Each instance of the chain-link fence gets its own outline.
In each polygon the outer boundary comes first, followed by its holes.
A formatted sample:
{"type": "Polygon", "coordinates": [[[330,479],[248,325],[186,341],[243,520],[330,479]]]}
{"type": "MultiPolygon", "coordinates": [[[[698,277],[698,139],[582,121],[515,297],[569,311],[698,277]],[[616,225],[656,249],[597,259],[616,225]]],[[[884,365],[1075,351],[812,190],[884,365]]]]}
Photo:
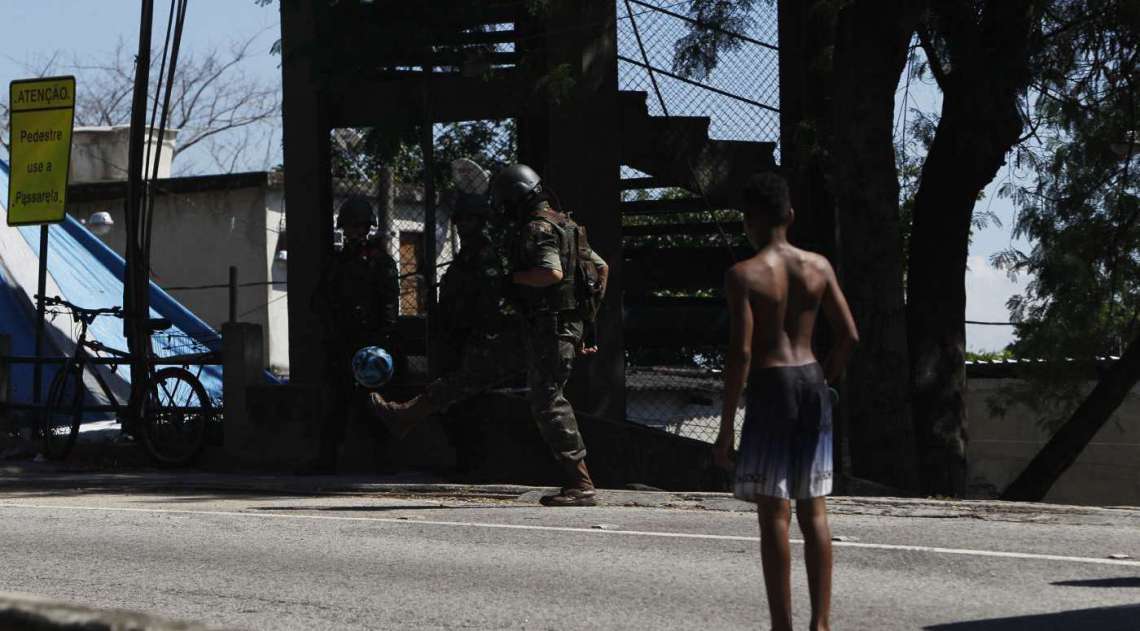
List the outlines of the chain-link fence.
{"type": "MultiPolygon", "coordinates": [[[[722,374],[727,322],[720,288],[723,269],[747,251],[739,213],[687,186],[665,186],[661,178],[623,164],[623,245],[626,259],[627,419],[710,443],[717,435],[723,403],[722,374]],[[661,320],[676,324],[655,329],[661,320]]],[[[706,21],[707,15],[696,10],[701,2],[666,0],[616,0],[618,23],[619,84],[624,93],[644,93],[649,117],[671,117],[688,126],[706,120],[708,141],[732,141],[734,149],[747,143],[775,143],[774,158],[779,158],[779,98],[778,23],[775,3],[759,1],[750,10],[721,13],[719,22],[706,21]]],[[[744,408],[740,407],[736,417],[738,439],[744,408]]],[[[689,165],[695,172],[699,155],[689,165]]]]}
{"type": "MultiPolygon", "coordinates": [[[[514,120],[482,120],[432,125],[432,142],[428,147],[422,125],[394,132],[370,128],[342,128],[331,131],[334,175],[334,215],[349,198],[365,198],[372,204],[376,224],[369,238],[376,240],[396,264],[399,287],[399,333],[401,345],[406,354],[407,370],[413,379],[426,377],[429,372],[429,324],[435,319],[439,285],[453,259],[460,253],[462,243],[454,212],[462,197],[485,199],[491,178],[503,166],[516,160],[516,137],[514,120]]],[[[343,231],[335,231],[336,247],[343,246],[343,231]]]]}
{"type": "Polygon", "coordinates": [[[693,0],[617,0],[619,73],[619,90],[649,92],[648,106],[651,115],[710,117],[709,136],[715,139],[742,141],[779,142],[779,93],[778,24],[775,2],[756,1],[752,10],[722,24],[702,21],[688,10],[693,0]],[[654,80],[659,88],[661,99],[655,93],[654,80]]]}
{"type": "MultiPolygon", "coordinates": [[[[627,418],[696,439],[710,441],[716,436],[723,397],[720,372],[727,329],[720,287],[723,269],[744,250],[739,214],[720,198],[703,196],[695,172],[710,154],[730,163],[735,156],[778,152],[779,116],[777,26],[775,2],[757,0],[751,10],[711,24],[695,8],[703,3],[692,0],[615,0],[618,36],[618,68],[624,118],[630,108],[650,132],[663,120],[692,153],[692,178],[665,167],[651,168],[662,151],[656,146],[637,153],[642,161],[625,160],[622,166],[623,243],[625,264],[622,299],[626,308],[627,418]]],[[[481,194],[490,177],[503,165],[516,159],[516,132],[514,120],[435,124],[430,134],[413,124],[402,130],[337,129],[332,132],[334,163],[334,210],[349,197],[362,196],[372,200],[379,224],[376,233],[399,268],[401,337],[411,351],[410,369],[426,374],[428,325],[444,315],[437,307],[439,281],[463,246],[452,213],[463,194],[481,194]]],[[[468,74],[516,62],[513,44],[484,45],[474,58],[467,49],[458,52],[465,61],[439,68],[468,74]]],[[[623,128],[623,147],[653,137],[652,132],[641,136],[623,128]]],[[[504,24],[481,27],[484,34],[514,27],[504,24]]]]}

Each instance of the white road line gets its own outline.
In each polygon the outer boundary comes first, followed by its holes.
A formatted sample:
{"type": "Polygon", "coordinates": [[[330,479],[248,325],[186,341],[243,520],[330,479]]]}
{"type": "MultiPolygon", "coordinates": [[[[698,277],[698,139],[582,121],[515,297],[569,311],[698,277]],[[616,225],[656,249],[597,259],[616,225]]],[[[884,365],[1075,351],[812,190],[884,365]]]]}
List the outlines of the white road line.
{"type": "MultiPolygon", "coordinates": [[[[691,533],[627,530],[607,530],[590,528],[427,520],[329,515],[294,514],[260,512],[222,511],[117,507],[102,507],[67,505],[49,505],[0,502],[0,508],[9,509],[90,511],[201,516],[217,516],[251,518],[338,521],[412,525],[577,533],[583,534],[639,536],[661,538],[747,542],[758,543],[760,537],[691,533]]],[[[1140,561],[1102,558],[939,547],[835,541],[832,546],[843,547],[942,554],[1076,563],[1132,567],[1140,567],[1140,561]]],[[[791,539],[792,543],[803,544],[803,540],[791,539]]]]}

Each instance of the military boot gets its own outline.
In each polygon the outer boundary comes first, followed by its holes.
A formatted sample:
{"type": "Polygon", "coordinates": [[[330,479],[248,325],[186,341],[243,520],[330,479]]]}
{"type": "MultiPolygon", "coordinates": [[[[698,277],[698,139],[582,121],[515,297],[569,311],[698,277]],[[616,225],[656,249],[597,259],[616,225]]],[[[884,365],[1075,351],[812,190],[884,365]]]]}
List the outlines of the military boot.
{"type": "Polygon", "coordinates": [[[568,461],[562,463],[569,483],[557,495],[544,496],[539,502],[544,506],[594,506],[596,502],[596,491],[584,459],[576,462],[568,461]]]}
{"type": "Polygon", "coordinates": [[[417,424],[431,415],[436,411],[435,406],[427,395],[419,395],[409,401],[403,403],[387,401],[377,393],[371,393],[369,398],[370,406],[374,413],[386,427],[396,440],[405,437],[417,424]]]}

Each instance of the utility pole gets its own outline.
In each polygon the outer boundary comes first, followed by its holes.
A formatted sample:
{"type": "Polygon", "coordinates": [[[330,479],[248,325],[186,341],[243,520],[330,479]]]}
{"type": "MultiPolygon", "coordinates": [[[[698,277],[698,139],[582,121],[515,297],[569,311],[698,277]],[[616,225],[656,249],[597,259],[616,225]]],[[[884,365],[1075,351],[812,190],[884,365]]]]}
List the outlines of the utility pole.
{"type": "Polygon", "coordinates": [[[124,283],[124,301],[125,311],[124,330],[132,360],[130,368],[131,378],[131,410],[137,409],[145,390],[147,373],[146,362],[150,353],[150,336],[145,324],[149,311],[148,279],[144,271],[149,267],[144,259],[148,254],[143,247],[144,236],[142,211],[146,194],[143,173],[144,146],[146,131],[147,96],[149,87],[150,61],[154,0],[141,0],[140,27],[129,135],[127,192],[125,204],[125,227],[127,236],[125,245],[126,263],[124,283]]]}

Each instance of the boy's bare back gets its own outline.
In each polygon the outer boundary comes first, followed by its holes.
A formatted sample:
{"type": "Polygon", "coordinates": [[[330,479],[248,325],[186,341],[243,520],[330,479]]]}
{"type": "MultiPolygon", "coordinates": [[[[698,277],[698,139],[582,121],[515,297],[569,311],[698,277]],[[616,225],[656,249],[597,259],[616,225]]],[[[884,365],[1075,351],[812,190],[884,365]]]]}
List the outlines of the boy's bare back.
{"type": "Polygon", "coordinates": [[[834,301],[833,285],[835,276],[830,264],[823,256],[797,248],[785,242],[767,245],[750,258],[735,265],[729,272],[728,293],[740,292],[739,298],[746,298],[751,316],[752,368],[801,365],[816,361],[812,348],[812,334],[820,307],[830,298],[834,301]]]}

